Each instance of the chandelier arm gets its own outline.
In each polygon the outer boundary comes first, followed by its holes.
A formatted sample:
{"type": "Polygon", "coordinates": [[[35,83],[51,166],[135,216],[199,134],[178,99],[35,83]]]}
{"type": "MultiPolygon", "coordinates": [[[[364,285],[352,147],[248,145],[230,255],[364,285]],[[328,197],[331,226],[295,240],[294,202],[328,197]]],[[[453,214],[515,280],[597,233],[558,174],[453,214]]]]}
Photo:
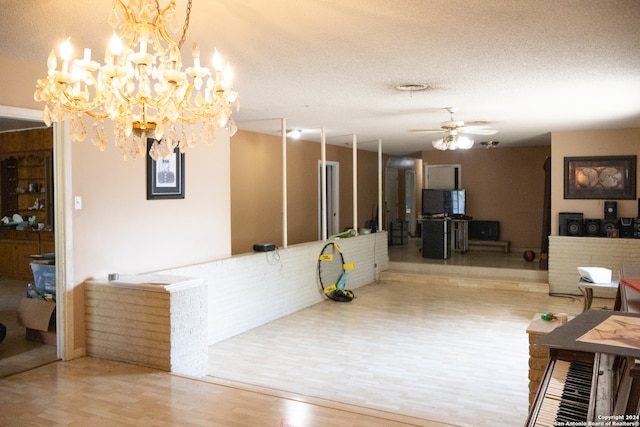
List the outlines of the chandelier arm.
{"type": "Polygon", "coordinates": [[[88,111],[84,113],[94,119],[104,119],[108,117],[109,117],[107,113],[104,113],[92,111],[88,111]]]}
{"type": "MultiPolygon", "coordinates": [[[[125,19],[124,18],[125,23],[134,22],[135,22],[135,19],[133,15],[131,10],[124,4],[123,0],[113,0],[115,5],[116,3],[120,8],[123,14],[125,19]]],[[[127,25],[123,25],[123,30],[117,36],[122,37],[126,32],[128,27],[127,25]]]]}
{"type": "MultiPolygon", "coordinates": [[[[156,18],[157,21],[161,18],[162,25],[157,25],[157,22],[153,22],[164,41],[165,40],[168,44],[173,45],[177,45],[179,49],[182,47],[181,44],[176,44],[167,33],[166,26],[167,21],[166,16],[171,9],[175,9],[175,2],[171,1],[165,8],[161,10],[157,0],[156,1],[158,11],[158,15],[156,18]]],[[[186,36],[186,28],[184,28],[182,37],[185,38],[186,36]]]]}
{"type": "Polygon", "coordinates": [[[75,101],[75,97],[72,97],[63,87],[59,92],[62,96],[58,98],[63,106],[67,109],[79,113],[88,113],[101,104],[101,100],[94,100],[94,102],[86,104],[79,106],[75,101]]]}

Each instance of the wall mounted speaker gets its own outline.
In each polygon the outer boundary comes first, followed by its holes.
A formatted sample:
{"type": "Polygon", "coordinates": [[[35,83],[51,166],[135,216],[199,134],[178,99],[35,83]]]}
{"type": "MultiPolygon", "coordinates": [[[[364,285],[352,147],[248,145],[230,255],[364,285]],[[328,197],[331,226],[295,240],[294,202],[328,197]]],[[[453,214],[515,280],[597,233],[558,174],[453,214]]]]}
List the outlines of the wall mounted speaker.
{"type": "Polygon", "coordinates": [[[559,236],[570,236],[581,235],[582,233],[583,213],[569,212],[559,212],[559,236]],[[571,219],[573,227],[573,233],[577,232],[578,222],[580,227],[580,234],[569,234],[569,222],[571,219]]]}
{"type": "Polygon", "coordinates": [[[615,201],[605,201],[604,204],[604,218],[608,220],[618,219],[617,218],[617,202],[615,201]]]}
{"type": "Polygon", "coordinates": [[[601,237],[601,219],[584,219],[584,235],[590,237],[601,237]]]}
{"type": "Polygon", "coordinates": [[[624,238],[633,238],[635,235],[635,222],[636,224],[635,218],[620,218],[618,221],[619,237],[624,238]]]}
{"type": "Polygon", "coordinates": [[[612,230],[617,229],[618,225],[618,221],[617,220],[609,219],[604,219],[602,222],[601,230],[602,234],[602,236],[607,237],[608,233],[612,230]]]}

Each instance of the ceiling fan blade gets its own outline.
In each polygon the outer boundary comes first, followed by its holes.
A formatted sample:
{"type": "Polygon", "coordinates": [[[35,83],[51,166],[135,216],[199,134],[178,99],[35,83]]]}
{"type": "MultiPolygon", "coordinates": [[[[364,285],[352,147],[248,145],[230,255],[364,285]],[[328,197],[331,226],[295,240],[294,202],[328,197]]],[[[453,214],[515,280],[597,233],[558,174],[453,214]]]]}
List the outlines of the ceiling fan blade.
{"type": "Polygon", "coordinates": [[[498,131],[494,129],[486,128],[482,128],[466,127],[461,130],[462,133],[477,135],[494,135],[499,132],[498,131]]]}
{"type": "Polygon", "coordinates": [[[442,129],[434,129],[424,130],[416,129],[412,129],[408,131],[412,133],[441,133],[445,131],[442,129]]]}

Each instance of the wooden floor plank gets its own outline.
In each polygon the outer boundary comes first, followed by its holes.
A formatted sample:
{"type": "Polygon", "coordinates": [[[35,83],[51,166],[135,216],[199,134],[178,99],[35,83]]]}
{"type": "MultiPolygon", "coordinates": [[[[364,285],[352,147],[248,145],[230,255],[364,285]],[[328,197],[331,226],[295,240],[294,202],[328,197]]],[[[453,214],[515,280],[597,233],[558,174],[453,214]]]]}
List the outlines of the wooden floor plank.
{"type": "MultiPolygon", "coordinates": [[[[458,425],[478,426],[519,425],[525,422],[528,408],[528,340],[526,329],[535,314],[548,311],[578,314],[582,308],[581,299],[570,297],[553,297],[543,293],[459,286],[424,276],[421,281],[399,282],[383,280],[355,291],[356,299],[349,303],[324,302],[217,344],[210,348],[210,376],[339,402],[458,425]]],[[[611,305],[612,301],[599,299],[593,307],[611,305]]]]}

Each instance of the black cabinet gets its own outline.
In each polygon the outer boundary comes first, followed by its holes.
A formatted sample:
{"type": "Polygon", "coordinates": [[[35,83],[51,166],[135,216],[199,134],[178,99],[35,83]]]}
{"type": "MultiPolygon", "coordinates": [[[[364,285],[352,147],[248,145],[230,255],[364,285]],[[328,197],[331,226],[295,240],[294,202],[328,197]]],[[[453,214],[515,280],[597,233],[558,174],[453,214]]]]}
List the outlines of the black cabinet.
{"type": "Polygon", "coordinates": [[[389,245],[404,245],[408,243],[408,221],[397,220],[391,222],[390,224],[389,245]]]}
{"type": "Polygon", "coordinates": [[[450,236],[449,238],[451,226],[449,219],[428,219],[422,221],[422,255],[424,258],[443,259],[447,259],[451,256],[450,236]]]}

